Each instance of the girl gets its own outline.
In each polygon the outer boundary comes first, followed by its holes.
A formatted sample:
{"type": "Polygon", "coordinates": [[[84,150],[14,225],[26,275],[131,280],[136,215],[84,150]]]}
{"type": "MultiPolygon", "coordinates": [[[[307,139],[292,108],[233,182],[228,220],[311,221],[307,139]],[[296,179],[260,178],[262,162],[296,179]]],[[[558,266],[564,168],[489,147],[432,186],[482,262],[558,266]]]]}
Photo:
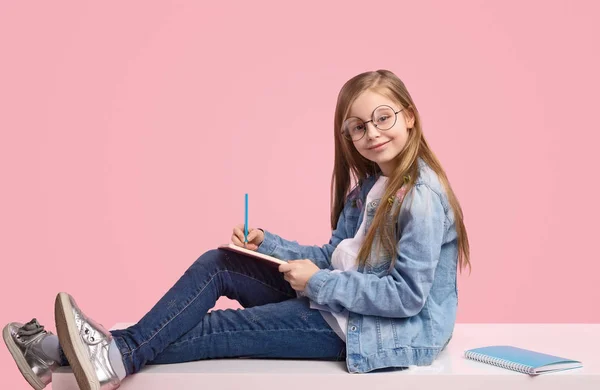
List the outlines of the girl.
{"type": "Polygon", "coordinates": [[[147,364],[164,364],[206,359],[240,357],[345,360],[349,373],[363,373],[382,368],[430,365],[451,339],[457,308],[457,270],[469,266],[469,246],[460,205],[439,162],[425,141],[418,111],[403,82],[390,71],[378,70],[357,75],[345,83],[338,96],[334,122],[335,160],[332,181],[332,236],[328,244],[321,246],[306,246],[282,238],[267,230],[249,228],[248,244],[243,244],[242,225],[235,226],[231,239],[234,244],[288,261],[277,269],[232,252],[212,250],[201,255],[152,309],[136,324],[126,329],[108,331],[83,313],[71,295],[58,293],[55,305],[55,318],[58,337],[45,330],[35,319],[26,324],[12,323],[4,328],[4,339],[20,370],[34,388],[41,390],[49,381],[56,366],[70,364],[81,389],[117,389],[124,378],[137,372],[147,364]],[[239,301],[244,310],[210,310],[221,295],[239,301]]]}

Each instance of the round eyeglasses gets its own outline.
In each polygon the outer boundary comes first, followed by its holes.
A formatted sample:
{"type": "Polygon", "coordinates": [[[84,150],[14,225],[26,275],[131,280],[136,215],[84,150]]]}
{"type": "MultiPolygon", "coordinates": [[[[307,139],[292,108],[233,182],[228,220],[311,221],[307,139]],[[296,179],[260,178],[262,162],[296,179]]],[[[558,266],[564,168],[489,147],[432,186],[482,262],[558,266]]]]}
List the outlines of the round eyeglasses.
{"type": "Polygon", "coordinates": [[[397,118],[397,114],[404,110],[395,111],[392,107],[385,105],[378,106],[373,112],[371,120],[365,122],[359,118],[353,117],[346,119],[342,125],[342,133],[345,138],[354,142],[358,141],[363,138],[367,130],[367,125],[370,121],[379,130],[383,131],[388,130],[395,125],[397,118]]]}

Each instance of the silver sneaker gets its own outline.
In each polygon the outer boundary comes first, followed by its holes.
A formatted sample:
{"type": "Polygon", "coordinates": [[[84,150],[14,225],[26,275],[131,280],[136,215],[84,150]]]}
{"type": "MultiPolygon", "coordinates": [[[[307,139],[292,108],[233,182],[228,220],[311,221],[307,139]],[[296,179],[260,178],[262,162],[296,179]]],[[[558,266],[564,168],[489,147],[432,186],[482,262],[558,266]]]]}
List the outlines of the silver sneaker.
{"type": "Polygon", "coordinates": [[[34,389],[40,390],[46,387],[52,380],[52,372],[59,367],[59,363],[53,360],[44,354],[41,348],[41,342],[52,333],[45,330],[38,322],[35,318],[25,324],[14,322],[7,324],[3,330],[3,339],[17,366],[22,375],[34,389]]]}
{"type": "Polygon", "coordinates": [[[109,347],[113,337],[102,325],[98,324],[89,318],[80,310],[75,301],[69,294],[61,292],[57,295],[55,303],[55,318],[59,342],[70,364],[80,389],[85,390],[112,390],[120,387],[120,381],[109,360],[109,347]]]}

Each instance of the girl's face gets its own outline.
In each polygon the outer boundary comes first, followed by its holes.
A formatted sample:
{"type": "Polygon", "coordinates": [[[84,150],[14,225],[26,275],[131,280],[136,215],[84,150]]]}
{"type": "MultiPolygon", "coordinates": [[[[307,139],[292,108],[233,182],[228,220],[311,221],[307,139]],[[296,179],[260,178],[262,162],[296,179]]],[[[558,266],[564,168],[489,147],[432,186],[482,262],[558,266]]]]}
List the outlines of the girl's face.
{"type": "Polygon", "coordinates": [[[374,126],[372,119],[376,122],[385,123],[387,116],[378,114],[376,118],[372,118],[375,109],[383,105],[391,107],[394,111],[384,108],[385,111],[378,110],[379,113],[391,114],[391,124],[394,120],[394,113],[403,108],[399,105],[381,94],[368,90],[360,95],[353,103],[348,114],[348,118],[353,117],[360,118],[363,122],[372,121],[366,124],[366,132],[362,138],[356,141],[352,141],[355,148],[365,158],[378,164],[384,176],[390,176],[394,168],[392,160],[401,152],[405,145],[408,137],[408,132],[407,128],[412,128],[414,122],[413,118],[406,119],[404,110],[397,113],[397,117],[394,125],[387,130],[381,130],[374,126]]]}

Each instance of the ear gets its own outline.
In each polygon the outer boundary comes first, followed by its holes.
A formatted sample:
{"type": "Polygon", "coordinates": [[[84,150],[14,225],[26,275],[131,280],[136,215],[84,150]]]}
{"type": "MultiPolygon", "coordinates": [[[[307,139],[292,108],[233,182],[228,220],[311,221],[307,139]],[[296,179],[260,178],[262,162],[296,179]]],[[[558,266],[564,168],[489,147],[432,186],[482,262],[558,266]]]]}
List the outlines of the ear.
{"type": "Polygon", "coordinates": [[[405,111],[404,109],[404,113],[406,113],[405,118],[407,129],[411,129],[414,127],[415,117],[411,107],[409,106],[405,111]]]}

